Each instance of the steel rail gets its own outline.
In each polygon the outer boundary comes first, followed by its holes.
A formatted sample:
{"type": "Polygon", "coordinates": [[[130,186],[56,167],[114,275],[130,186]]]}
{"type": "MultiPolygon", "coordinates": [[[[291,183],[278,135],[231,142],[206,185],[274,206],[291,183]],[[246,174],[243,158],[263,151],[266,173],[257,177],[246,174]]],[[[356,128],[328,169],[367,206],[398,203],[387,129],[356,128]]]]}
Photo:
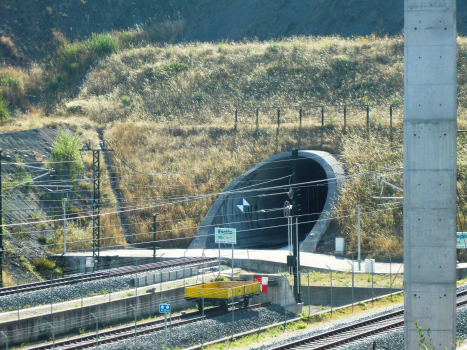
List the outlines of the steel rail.
{"type": "MultiPolygon", "coordinates": [[[[124,326],[99,332],[98,345],[117,341],[129,338],[133,338],[135,336],[134,325],[124,326]]],[[[96,346],[96,334],[89,334],[78,337],[55,342],[55,347],[60,347],[69,350],[81,349],[87,347],[92,347],[96,346]]],[[[136,325],[139,329],[135,332],[137,336],[159,331],[164,330],[164,319],[156,319],[158,320],[148,321],[136,325]]],[[[175,327],[199,321],[203,319],[202,316],[192,317],[196,315],[200,315],[198,311],[187,314],[175,316],[172,317],[172,321],[180,320],[167,327],[175,327]]],[[[216,307],[214,308],[205,310],[208,314],[204,316],[205,319],[213,318],[224,315],[220,307],[216,307]]],[[[33,347],[25,348],[25,350],[44,350],[51,349],[53,345],[51,342],[46,344],[38,345],[33,347]]],[[[252,305],[237,309],[240,311],[255,308],[262,306],[267,306],[271,304],[269,301],[265,303],[252,305]]],[[[235,303],[235,305],[239,305],[243,303],[235,303]]]]}
{"type": "MultiPolygon", "coordinates": [[[[128,266],[124,267],[121,267],[108,270],[90,273],[82,275],[76,275],[59,278],[53,280],[54,287],[64,286],[84,282],[88,282],[103,279],[110,277],[118,277],[135,273],[136,269],[136,266],[128,266]]],[[[50,280],[44,280],[46,281],[37,282],[16,286],[0,288],[0,297],[14,294],[27,292],[50,288],[50,280]]],[[[173,260],[166,261],[159,263],[153,263],[141,265],[138,266],[138,273],[153,270],[165,269],[184,265],[184,259],[175,259],[173,260]]],[[[200,262],[204,259],[195,257],[186,258],[186,264],[195,264],[200,262]]],[[[217,260],[217,258],[205,258],[205,262],[209,262],[217,260]]]]}
{"type": "MultiPolygon", "coordinates": [[[[403,314],[404,316],[404,310],[400,310],[376,317],[350,325],[338,328],[333,330],[318,334],[299,340],[275,347],[269,350],[301,349],[318,350],[331,349],[372,335],[384,333],[404,326],[403,314]]],[[[458,308],[467,304],[467,290],[456,293],[458,300],[456,303],[458,308]]]]}

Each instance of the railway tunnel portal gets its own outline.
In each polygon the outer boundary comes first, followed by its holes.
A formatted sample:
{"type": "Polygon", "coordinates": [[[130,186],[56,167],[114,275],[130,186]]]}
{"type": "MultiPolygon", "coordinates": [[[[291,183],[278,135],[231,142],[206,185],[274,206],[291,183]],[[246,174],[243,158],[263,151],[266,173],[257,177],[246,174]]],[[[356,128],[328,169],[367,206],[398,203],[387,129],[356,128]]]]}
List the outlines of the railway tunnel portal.
{"type": "MultiPolygon", "coordinates": [[[[205,218],[189,248],[194,249],[208,248],[213,249],[217,248],[214,235],[216,227],[223,228],[235,228],[237,232],[237,241],[236,248],[267,249],[275,249],[286,246],[288,241],[287,228],[287,219],[284,215],[285,202],[290,200],[287,194],[289,190],[292,171],[292,156],[290,152],[275,155],[256,165],[251,168],[231,183],[215,202],[205,218]],[[242,211],[237,205],[244,199],[250,205],[242,211]]],[[[343,174],[342,166],[330,153],[319,151],[299,151],[299,157],[297,161],[298,176],[299,200],[300,210],[298,227],[299,239],[301,243],[301,251],[313,252],[329,224],[333,203],[336,197],[343,174]]]]}

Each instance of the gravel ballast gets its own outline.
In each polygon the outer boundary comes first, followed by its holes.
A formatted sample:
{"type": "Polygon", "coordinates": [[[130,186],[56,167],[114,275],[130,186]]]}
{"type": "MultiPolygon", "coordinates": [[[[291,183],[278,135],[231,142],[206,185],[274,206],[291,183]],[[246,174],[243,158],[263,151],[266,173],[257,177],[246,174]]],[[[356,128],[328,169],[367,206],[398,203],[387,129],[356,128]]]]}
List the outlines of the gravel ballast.
{"type": "MultiPolygon", "coordinates": [[[[21,309],[28,305],[28,307],[32,307],[51,303],[51,301],[55,304],[61,302],[77,299],[95,294],[105,294],[109,290],[113,292],[122,291],[130,288],[134,288],[134,284],[135,274],[115,277],[63,286],[53,286],[52,293],[50,288],[40,290],[9,295],[0,298],[0,312],[4,311],[8,311],[10,307],[15,311],[18,307],[21,309]]],[[[138,273],[138,277],[142,277],[160,271],[157,269],[155,270],[138,273]]]]}
{"type": "MultiPolygon", "coordinates": [[[[230,313],[211,319],[204,320],[204,327],[202,321],[200,321],[176,327],[172,331],[171,338],[168,330],[168,348],[172,349],[178,347],[182,349],[201,344],[201,340],[204,338],[204,343],[231,336],[232,332],[235,334],[244,332],[267,325],[284,321],[284,308],[275,305],[265,308],[258,308],[234,312],[235,321],[232,327],[232,317],[230,313]]],[[[161,331],[147,335],[136,337],[136,348],[134,338],[122,341],[116,343],[99,345],[99,350],[124,350],[147,349],[163,349],[164,343],[164,332],[161,331]]],[[[287,312],[287,319],[292,319],[298,316],[291,312],[287,312]]]]}

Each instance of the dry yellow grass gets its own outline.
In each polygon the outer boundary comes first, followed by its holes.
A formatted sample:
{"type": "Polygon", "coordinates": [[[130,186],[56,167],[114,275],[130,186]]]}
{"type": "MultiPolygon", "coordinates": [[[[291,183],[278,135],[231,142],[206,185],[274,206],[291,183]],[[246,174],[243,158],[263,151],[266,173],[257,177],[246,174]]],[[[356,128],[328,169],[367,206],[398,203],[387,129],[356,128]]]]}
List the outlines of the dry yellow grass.
{"type": "MultiPolygon", "coordinates": [[[[324,38],[301,37],[279,42],[214,44],[204,43],[195,43],[183,45],[171,45],[161,48],[151,46],[123,51],[104,60],[91,72],[75,102],[88,117],[99,122],[144,120],[162,122],[200,124],[208,122],[219,122],[232,121],[234,106],[242,106],[239,117],[244,122],[254,123],[255,119],[253,115],[256,107],[327,104],[383,104],[398,103],[402,101],[403,42],[402,38],[348,40],[336,37],[324,38]]],[[[297,111],[283,109],[281,117],[286,120],[297,119],[297,111]]],[[[275,121],[275,112],[269,113],[261,111],[261,119],[266,123],[275,121]]]]}

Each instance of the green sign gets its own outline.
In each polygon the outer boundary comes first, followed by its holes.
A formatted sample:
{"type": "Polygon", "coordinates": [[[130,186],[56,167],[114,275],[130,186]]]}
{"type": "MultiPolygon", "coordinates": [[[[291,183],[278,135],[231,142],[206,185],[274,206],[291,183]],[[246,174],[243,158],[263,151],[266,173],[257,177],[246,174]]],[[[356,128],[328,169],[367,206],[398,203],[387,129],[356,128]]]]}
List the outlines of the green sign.
{"type": "Polygon", "coordinates": [[[215,228],[215,243],[236,244],[236,229],[228,228],[215,228]]]}
{"type": "Polygon", "coordinates": [[[457,249],[466,249],[467,247],[467,232],[457,232],[457,249]]]}

